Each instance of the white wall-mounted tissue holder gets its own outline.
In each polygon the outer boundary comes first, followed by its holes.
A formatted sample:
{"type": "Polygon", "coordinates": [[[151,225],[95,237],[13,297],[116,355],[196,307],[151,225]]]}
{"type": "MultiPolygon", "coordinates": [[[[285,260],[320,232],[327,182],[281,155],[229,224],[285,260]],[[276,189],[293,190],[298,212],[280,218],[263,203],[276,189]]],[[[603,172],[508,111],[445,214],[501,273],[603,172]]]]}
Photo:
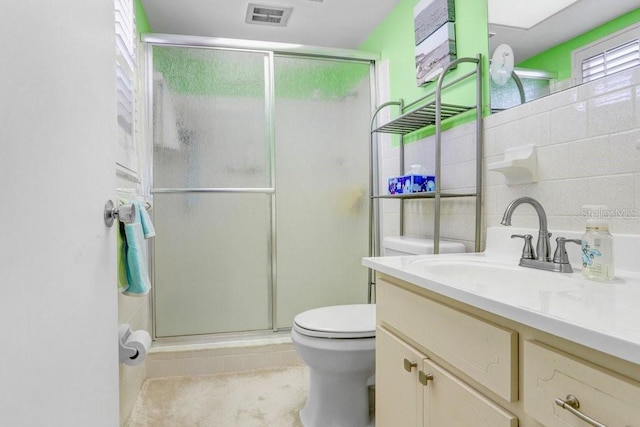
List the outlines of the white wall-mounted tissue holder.
{"type": "Polygon", "coordinates": [[[505,150],[505,157],[503,161],[496,162],[488,164],[488,170],[500,172],[504,174],[507,185],[516,185],[537,182],[537,157],[535,145],[528,145],[524,146],[505,150]]]}
{"type": "Polygon", "coordinates": [[[121,324],[119,327],[119,357],[120,363],[133,366],[140,364],[144,361],[151,346],[152,340],[148,332],[144,330],[140,330],[132,331],[129,324],[121,324]]]}

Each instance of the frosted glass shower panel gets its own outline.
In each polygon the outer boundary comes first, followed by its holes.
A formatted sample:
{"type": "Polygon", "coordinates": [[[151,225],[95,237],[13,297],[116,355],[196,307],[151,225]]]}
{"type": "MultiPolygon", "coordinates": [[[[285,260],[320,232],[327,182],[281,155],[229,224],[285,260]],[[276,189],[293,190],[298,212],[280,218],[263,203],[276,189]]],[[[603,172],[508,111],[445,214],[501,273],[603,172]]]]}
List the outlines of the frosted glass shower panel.
{"type": "Polygon", "coordinates": [[[277,138],[276,164],[277,190],[276,194],[277,222],[277,328],[291,327],[293,318],[297,313],[320,306],[367,302],[367,270],[361,264],[361,258],[368,255],[368,232],[369,126],[371,110],[370,81],[370,67],[368,63],[304,58],[275,57],[276,94],[276,122],[277,138]]]}
{"type": "Polygon", "coordinates": [[[271,284],[270,249],[271,195],[264,194],[155,194],[154,199],[154,222],[156,230],[155,245],[154,276],[156,315],[156,336],[161,337],[271,329],[271,284]]]}
{"type": "Polygon", "coordinates": [[[241,52],[229,50],[154,46],[153,51],[154,168],[160,168],[163,172],[154,176],[154,188],[258,188],[271,187],[270,158],[271,154],[266,83],[270,54],[260,52],[241,52]]]}

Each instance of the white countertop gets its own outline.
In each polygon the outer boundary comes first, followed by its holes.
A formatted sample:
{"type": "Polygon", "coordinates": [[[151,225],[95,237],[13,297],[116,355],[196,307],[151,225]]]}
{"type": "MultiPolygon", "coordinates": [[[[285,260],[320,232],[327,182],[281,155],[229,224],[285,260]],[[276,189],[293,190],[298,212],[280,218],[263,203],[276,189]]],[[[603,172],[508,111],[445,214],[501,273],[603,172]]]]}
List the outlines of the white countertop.
{"type": "MultiPolygon", "coordinates": [[[[634,363],[640,364],[640,274],[633,262],[636,255],[640,257],[637,244],[640,236],[614,236],[615,253],[621,253],[620,260],[616,264],[616,278],[610,282],[598,282],[585,279],[579,269],[579,248],[566,247],[576,271],[570,274],[541,271],[517,266],[521,243],[510,241],[509,234],[529,232],[535,236],[538,231],[501,227],[493,229],[489,228],[486,251],[482,253],[427,255],[399,257],[372,257],[363,259],[363,264],[372,269],[483,310],[634,363]],[[430,270],[429,260],[483,262],[489,260],[507,271],[522,269],[532,280],[526,285],[519,283],[498,283],[494,286],[471,278],[462,284],[456,279],[444,278],[430,270]],[[618,264],[622,267],[633,271],[625,271],[619,268],[618,264]]],[[[576,237],[576,232],[557,232],[554,236],[576,237]]]]}

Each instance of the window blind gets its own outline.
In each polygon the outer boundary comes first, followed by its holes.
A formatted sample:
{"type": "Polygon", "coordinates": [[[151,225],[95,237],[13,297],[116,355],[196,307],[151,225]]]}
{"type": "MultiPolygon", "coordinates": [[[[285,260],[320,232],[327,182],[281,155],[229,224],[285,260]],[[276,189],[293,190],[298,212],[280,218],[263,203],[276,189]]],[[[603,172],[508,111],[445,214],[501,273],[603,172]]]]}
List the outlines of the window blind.
{"type": "Polygon", "coordinates": [[[640,41],[637,39],[612,48],[583,60],[582,65],[582,81],[585,82],[591,81],[635,66],[640,65],[640,41]]]}
{"type": "Polygon", "coordinates": [[[132,0],[115,0],[115,32],[116,66],[117,111],[118,133],[118,139],[120,144],[125,147],[133,147],[135,108],[135,92],[134,79],[136,75],[136,34],[132,0]]]}

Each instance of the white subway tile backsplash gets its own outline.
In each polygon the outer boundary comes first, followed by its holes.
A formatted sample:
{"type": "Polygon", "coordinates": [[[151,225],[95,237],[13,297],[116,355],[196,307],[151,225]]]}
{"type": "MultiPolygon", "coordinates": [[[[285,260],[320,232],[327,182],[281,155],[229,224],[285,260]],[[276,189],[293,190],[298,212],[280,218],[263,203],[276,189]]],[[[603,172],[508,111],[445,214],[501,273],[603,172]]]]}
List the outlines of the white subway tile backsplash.
{"type": "Polygon", "coordinates": [[[516,106],[506,110],[504,110],[485,118],[484,123],[485,126],[495,127],[509,123],[513,122],[528,114],[529,114],[529,104],[521,104],[523,105],[516,106]]]}
{"type": "Polygon", "coordinates": [[[400,205],[397,201],[388,199],[380,199],[381,207],[381,211],[387,213],[396,213],[396,214],[400,212],[400,205]]]}
{"type": "Polygon", "coordinates": [[[622,71],[609,76],[606,78],[597,80],[590,83],[577,86],[578,93],[581,100],[597,97],[624,89],[633,87],[640,80],[640,68],[636,67],[631,69],[622,71]]]}
{"type": "MultiPolygon", "coordinates": [[[[634,212],[640,217],[640,66],[631,71],[569,89],[485,118],[484,123],[484,177],[483,226],[498,226],[504,210],[511,201],[521,196],[530,196],[539,200],[547,212],[550,228],[573,230],[584,229],[583,204],[603,204],[622,213],[611,220],[612,231],[619,233],[640,233],[640,218],[631,217],[634,212]],[[538,182],[523,185],[507,186],[503,174],[486,170],[487,164],[502,160],[506,149],[534,143],[538,148],[538,182]]],[[[475,183],[475,123],[469,123],[443,133],[442,169],[441,188],[457,191],[472,190],[475,183]]],[[[459,200],[442,202],[441,237],[464,241],[468,248],[473,248],[473,199],[463,202],[459,200]]],[[[427,236],[433,233],[433,201],[405,203],[405,234],[427,236]]],[[[430,137],[407,145],[409,163],[433,164],[434,137],[430,137]]],[[[539,220],[532,209],[522,205],[514,216],[514,225],[536,228],[539,220]]],[[[395,220],[399,220],[397,210],[390,219],[384,218],[385,233],[391,229],[398,230],[395,220]]]]}
{"type": "MultiPolygon", "coordinates": [[[[635,129],[640,128],[640,85],[635,87],[635,129]]],[[[637,79],[640,81],[640,78],[637,79]]]]}
{"type": "Polygon", "coordinates": [[[640,234],[640,173],[636,173],[634,176],[634,199],[632,212],[628,216],[626,223],[626,227],[621,232],[640,234]]]}
{"type": "MultiPolygon", "coordinates": [[[[503,154],[506,149],[515,146],[514,141],[518,141],[522,135],[521,130],[522,130],[518,123],[520,122],[511,122],[499,126],[496,129],[495,137],[496,139],[490,142],[491,145],[496,145],[495,150],[502,154],[503,154]]],[[[485,145],[489,142],[485,141],[485,145]]]]}
{"type": "Polygon", "coordinates": [[[566,78],[568,79],[560,80],[552,80],[549,85],[550,87],[550,93],[554,93],[568,89],[572,87],[573,83],[571,78],[566,78]]]}
{"type": "Polygon", "coordinates": [[[576,102],[576,103],[556,109],[551,111],[549,123],[549,139],[550,143],[560,143],[587,138],[587,112],[586,108],[587,104],[584,102],[576,102]]]}
{"type": "Polygon", "coordinates": [[[497,171],[487,171],[485,169],[483,181],[484,183],[484,190],[485,192],[489,189],[496,186],[504,185],[506,182],[505,175],[497,171]]]}
{"type": "Polygon", "coordinates": [[[405,214],[414,215],[423,215],[430,210],[432,202],[428,200],[410,199],[404,201],[404,210],[405,214]]]}
{"type": "Polygon", "coordinates": [[[500,172],[488,169],[489,165],[504,160],[504,156],[505,155],[501,154],[496,156],[485,156],[483,163],[483,182],[485,187],[490,187],[500,185],[504,185],[505,181],[504,174],[500,172]]]}
{"type": "Polygon", "coordinates": [[[388,177],[400,175],[401,173],[399,165],[399,156],[393,156],[395,157],[390,157],[382,159],[382,173],[380,173],[381,185],[381,190],[386,189],[386,183],[388,177]]]}
{"type": "MultiPolygon", "coordinates": [[[[611,175],[601,177],[579,178],[557,182],[558,186],[556,197],[552,198],[553,203],[548,209],[549,214],[564,215],[572,215],[583,219],[582,206],[587,205],[605,205],[611,208],[619,208],[628,206],[634,199],[634,187],[632,175],[611,175]]],[[[579,229],[583,225],[581,220],[579,229]]]]}
{"type": "Polygon", "coordinates": [[[588,116],[587,126],[588,136],[592,137],[610,134],[613,132],[621,132],[635,128],[635,119],[634,96],[632,88],[628,88],[623,90],[607,93],[602,96],[589,99],[587,106],[588,116]]]}
{"type": "MultiPolygon", "coordinates": [[[[496,127],[485,127],[483,138],[484,142],[483,150],[485,158],[504,154],[504,145],[500,146],[497,142],[497,135],[498,131],[496,127]]],[[[485,124],[487,121],[485,119],[485,124]]]]}
{"type": "Polygon", "coordinates": [[[579,96],[578,86],[541,98],[529,104],[531,107],[531,114],[537,114],[552,111],[556,109],[570,105],[582,100],[579,96]]]}
{"type": "Polygon", "coordinates": [[[566,144],[567,148],[567,155],[564,168],[569,172],[569,177],[577,178],[584,177],[589,177],[605,175],[612,173],[611,154],[609,139],[606,135],[598,137],[586,139],[566,144]]]}
{"type": "MultiPolygon", "coordinates": [[[[548,222],[551,229],[563,230],[567,230],[584,231],[584,221],[576,226],[576,219],[573,216],[561,215],[548,216],[548,222]]],[[[562,236],[556,233],[551,236],[551,241],[554,242],[557,237],[565,237],[567,236],[562,236]]],[[[579,251],[581,249],[577,246],[573,246],[573,250],[579,251]]],[[[579,220],[577,222],[581,221],[579,220]]]]}
{"type": "Polygon", "coordinates": [[[448,165],[457,163],[463,161],[470,161],[475,160],[476,152],[475,135],[465,134],[466,135],[461,135],[456,138],[448,138],[442,142],[442,165],[448,165]]]}
{"type": "MultiPolygon", "coordinates": [[[[382,236],[395,236],[400,235],[400,217],[399,213],[384,213],[382,218],[381,225],[382,229],[380,231],[382,236]]],[[[396,205],[400,203],[396,201],[396,205]]]]}
{"type": "Polygon", "coordinates": [[[476,165],[475,160],[471,161],[464,161],[459,163],[446,165],[442,167],[441,190],[454,190],[464,188],[475,187],[476,171],[476,165]]]}
{"type": "Polygon", "coordinates": [[[435,145],[433,137],[410,143],[405,145],[405,171],[409,169],[410,165],[419,164],[428,169],[433,169],[435,166],[435,160],[434,155],[435,149],[435,145]]]}
{"type": "Polygon", "coordinates": [[[570,164],[574,162],[573,158],[569,154],[569,143],[562,143],[560,144],[538,147],[537,149],[538,181],[565,179],[569,178],[571,175],[571,171],[570,164]]]}
{"type": "Polygon", "coordinates": [[[485,218],[494,215],[502,214],[504,209],[501,205],[502,211],[499,211],[497,200],[497,195],[501,190],[499,186],[488,186],[484,188],[483,195],[483,203],[482,207],[483,211],[483,215],[485,218]]]}
{"type": "MultiPolygon", "coordinates": [[[[434,170],[435,168],[435,150],[436,146],[434,137],[430,137],[423,141],[422,143],[424,146],[423,152],[425,157],[424,165],[427,169],[434,170]]],[[[414,161],[418,163],[422,160],[418,159],[414,161]]]]}
{"type": "Polygon", "coordinates": [[[397,142],[397,137],[393,135],[389,134],[377,134],[376,137],[379,145],[378,145],[380,152],[378,157],[383,158],[398,156],[399,150],[399,145],[397,142]]]}
{"type": "Polygon", "coordinates": [[[550,112],[545,112],[522,118],[518,122],[517,133],[518,133],[517,137],[510,140],[506,147],[507,148],[512,148],[532,144],[540,146],[550,144],[550,112]]]}
{"type": "Polygon", "coordinates": [[[455,127],[446,131],[446,136],[443,135],[443,139],[455,139],[460,138],[466,136],[475,134],[474,130],[475,126],[471,127],[467,124],[455,127]]]}

